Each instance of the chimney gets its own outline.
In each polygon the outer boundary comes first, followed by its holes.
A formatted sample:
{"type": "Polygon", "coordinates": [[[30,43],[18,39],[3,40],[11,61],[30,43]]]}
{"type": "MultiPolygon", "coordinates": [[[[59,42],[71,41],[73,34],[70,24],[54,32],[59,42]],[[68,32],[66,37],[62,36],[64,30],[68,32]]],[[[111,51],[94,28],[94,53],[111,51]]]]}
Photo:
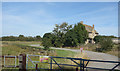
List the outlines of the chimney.
{"type": "Polygon", "coordinates": [[[94,28],[94,23],[93,25],[93,30],[94,28]]]}
{"type": "Polygon", "coordinates": [[[79,22],[82,24],[83,24],[83,21],[79,22]]]}

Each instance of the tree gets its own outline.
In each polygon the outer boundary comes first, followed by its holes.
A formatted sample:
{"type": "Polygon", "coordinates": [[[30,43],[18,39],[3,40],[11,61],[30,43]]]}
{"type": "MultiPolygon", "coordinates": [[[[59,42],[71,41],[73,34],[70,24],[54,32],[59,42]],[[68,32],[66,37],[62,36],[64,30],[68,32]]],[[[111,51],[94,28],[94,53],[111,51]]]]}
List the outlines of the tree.
{"type": "Polygon", "coordinates": [[[2,36],[2,41],[16,41],[17,39],[17,37],[13,36],[4,36],[3,38],[2,36]]]}
{"type": "Polygon", "coordinates": [[[54,29],[53,32],[54,34],[60,37],[72,28],[72,25],[68,25],[68,23],[64,22],[60,25],[56,24],[54,29]]]}
{"type": "Polygon", "coordinates": [[[56,24],[54,30],[53,29],[53,34],[54,34],[56,39],[55,40],[54,45],[57,47],[62,47],[64,44],[65,39],[64,41],[65,33],[66,35],[67,31],[69,31],[72,27],[72,25],[67,25],[69,24],[65,22],[60,25],[56,24]]]}
{"type": "Polygon", "coordinates": [[[73,47],[78,45],[78,41],[76,36],[78,36],[73,32],[75,31],[72,30],[68,31],[65,35],[65,39],[64,46],[73,47]]]}
{"type": "Polygon", "coordinates": [[[4,36],[2,37],[2,41],[41,41],[41,37],[39,36],[34,37],[30,36],[26,37],[23,35],[19,35],[18,37],[14,36],[4,36]]]}
{"type": "Polygon", "coordinates": [[[43,37],[43,45],[48,48],[48,47],[53,46],[57,47],[68,46],[73,47],[85,42],[88,37],[88,32],[86,30],[84,25],[80,23],[77,23],[74,27],[73,29],[72,26],[73,25],[67,25],[69,24],[65,22],[60,25],[56,24],[55,28],[54,29],[52,34],[50,33],[45,33],[43,37]]]}
{"type": "Polygon", "coordinates": [[[24,41],[35,41],[35,38],[31,36],[27,37],[24,37],[24,41]]]}
{"type": "Polygon", "coordinates": [[[64,46],[68,46],[73,47],[78,45],[82,43],[86,43],[85,42],[88,37],[88,33],[85,28],[85,26],[80,23],[76,23],[78,24],[75,24],[75,26],[65,34],[65,39],[64,46]]]}
{"type": "Polygon", "coordinates": [[[99,35],[100,36],[95,36],[95,38],[93,39],[96,43],[100,43],[98,42],[102,41],[102,39],[103,37],[99,35]]]}
{"type": "Polygon", "coordinates": [[[45,49],[49,49],[49,47],[53,46],[52,41],[53,37],[52,39],[53,35],[54,34],[49,33],[45,33],[42,40],[44,41],[42,43],[45,48],[45,49]]]}
{"type": "Polygon", "coordinates": [[[18,40],[21,41],[25,41],[25,39],[24,35],[19,35],[18,40]]]}
{"type": "Polygon", "coordinates": [[[86,30],[84,25],[80,23],[76,23],[78,24],[74,26],[73,31],[75,32],[76,36],[77,39],[79,44],[84,43],[85,43],[86,39],[88,38],[88,34],[87,30],[86,30]]]}
{"type": "Polygon", "coordinates": [[[41,36],[37,35],[35,38],[36,41],[41,41],[41,36]]]}

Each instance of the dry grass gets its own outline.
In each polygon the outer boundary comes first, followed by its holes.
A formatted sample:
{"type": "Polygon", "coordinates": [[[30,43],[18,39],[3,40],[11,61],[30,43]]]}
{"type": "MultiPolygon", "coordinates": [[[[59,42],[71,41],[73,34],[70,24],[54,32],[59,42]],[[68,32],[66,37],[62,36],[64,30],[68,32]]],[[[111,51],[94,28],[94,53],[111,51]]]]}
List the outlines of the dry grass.
{"type": "MultiPolygon", "coordinates": [[[[73,58],[77,58],[90,59],[85,55],[87,54],[81,53],[74,53],[72,57],[73,58]]],[[[76,63],[75,63],[69,59],[59,59],[61,60],[57,62],[60,63],[65,64],[76,65],[76,63]]],[[[75,69],[77,67],[75,67],[71,66],[73,67],[68,66],[64,66],[60,65],[65,69],[75,69]]],[[[59,67],[57,65],[53,65],[53,69],[54,67],[55,69],[59,67]]],[[[80,63],[80,60],[73,60],[76,61],[78,63],[80,63]]],[[[85,61],[84,63],[86,64],[88,62],[85,61]]],[[[70,57],[72,56],[68,56],[66,57],[70,57]]]]}
{"type": "MultiPolygon", "coordinates": [[[[102,47],[98,44],[86,44],[88,45],[81,44],[80,46],[76,47],[63,47],[65,48],[74,49],[78,49],[83,48],[83,50],[94,51],[94,52],[98,52],[99,51],[95,49],[100,48],[102,47]]],[[[120,57],[119,53],[120,54],[118,47],[119,47],[119,44],[114,44],[113,48],[112,49],[112,50],[104,52],[102,53],[105,53],[113,55],[120,57]]]]}
{"type": "MultiPolygon", "coordinates": [[[[3,41],[2,50],[2,55],[10,55],[17,56],[22,53],[28,54],[41,55],[53,56],[66,57],[82,58],[85,58],[85,55],[83,54],[78,53],[70,51],[60,50],[49,50],[51,51],[48,50],[46,51],[41,48],[37,47],[28,46],[28,45],[33,44],[40,44],[41,46],[41,43],[39,42],[29,42],[21,41],[23,42],[19,41],[3,41]]],[[[54,59],[59,63],[64,63],[71,64],[73,63],[69,60],[65,59],[54,59]]],[[[47,65],[47,69],[49,64],[44,64],[43,63],[41,67],[45,67],[46,69],[46,65],[47,65]]],[[[12,61],[8,61],[11,59],[7,59],[6,61],[7,65],[12,63],[9,63],[12,61]]],[[[39,58],[36,58],[32,57],[33,60],[39,60],[39,58]]],[[[53,65],[54,68],[59,67],[57,65],[53,65]]],[[[12,64],[14,63],[14,59],[11,60],[13,61],[12,64]]],[[[32,63],[29,64],[32,65],[32,63]]]]}
{"type": "Polygon", "coordinates": [[[105,52],[112,55],[114,55],[120,57],[119,53],[120,54],[118,47],[119,49],[119,45],[114,45],[114,46],[111,51],[105,52]]]}

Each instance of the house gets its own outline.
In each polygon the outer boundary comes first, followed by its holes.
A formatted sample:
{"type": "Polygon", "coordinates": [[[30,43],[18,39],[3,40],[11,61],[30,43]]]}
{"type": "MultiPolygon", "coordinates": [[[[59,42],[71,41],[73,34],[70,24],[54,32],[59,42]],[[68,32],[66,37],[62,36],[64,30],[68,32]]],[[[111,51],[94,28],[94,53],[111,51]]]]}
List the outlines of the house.
{"type": "Polygon", "coordinates": [[[80,23],[84,25],[86,30],[87,30],[88,34],[88,38],[85,42],[85,44],[92,43],[94,44],[96,42],[92,39],[94,39],[94,37],[98,35],[98,32],[95,30],[94,25],[93,23],[93,26],[87,25],[82,23],[84,22],[82,20],[80,23]]]}

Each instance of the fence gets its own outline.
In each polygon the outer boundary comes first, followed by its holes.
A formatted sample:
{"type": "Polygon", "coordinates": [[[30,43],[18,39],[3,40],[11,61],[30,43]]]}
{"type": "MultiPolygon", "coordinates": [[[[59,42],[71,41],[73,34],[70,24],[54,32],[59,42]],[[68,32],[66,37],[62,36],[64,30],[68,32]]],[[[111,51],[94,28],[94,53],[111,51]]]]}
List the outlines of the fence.
{"type": "Polygon", "coordinates": [[[61,57],[47,56],[43,56],[44,57],[48,57],[49,59],[49,61],[47,62],[40,62],[40,60],[33,60],[31,59],[37,57],[39,57],[37,58],[41,57],[41,55],[34,55],[26,54],[28,55],[24,54],[20,54],[19,56],[2,56],[3,60],[4,60],[3,67],[8,67],[6,68],[11,67],[17,68],[18,67],[19,67],[19,71],[24,71],[28,70],[29,71],[28,69],[33,69],[38,70],[43,69],[53,71],[54,70],[53,65],[57,65],[59,69],[55,69],[58,70],[60,70],[61,71],[65,69],[61,66],[71,66],[76,68],[73,70],[78,71],[78,70],[81,71],[89,71],[89,69],[96,69],[92,71],[102,70],[105,71],[105,70],[110,71],[114,71],[116,67],[117,68],[119,65],[120,67],[120,62],[116,61],[108,61],[94,60],[85,59],[79,58],[75,58],[65,57],[61,57]],[[90,63],[88,62],[98,62],[111,63],[115,63],[117,64],[110,69],[108,69],[98,68],[90,67],[86,66],[90,63]],[[62,63],[64,64],[57,62],[59,61],[54,60],[57,59],[65,59],[69,60],[75,64],[66,64],[62,63]],[[6,58],[14,58],[15,64],[13,65],[6,65],[6,58]],[[49,68],[45,69],[46,68],[39,68],[38,63],[45,63],[49,64],[49,68]],[[29,64],[27,63],[31,62],[33,64],[29,66],[29,64]],[[17,65],[17,61],[19,61],[19,65],[17,65]],[[80,62],[75,61],[77,60],[80,62]],[[32,58],[30,58],[31,57],[32,55],[32,58]]]}
{"type": "Polygon", "coordinates": [[[19,67],[17,64],[17,62],[18,56],[0,56],[2,59],[4,63],[1,64],[3,64],[2,67],[8,67],[6,68],[10,67],[9,68],[13,67],[11,68],[19,67]],[[7,62],[6,61],[7,58],[9,61],[10,63],[10,61],[9,59],[13,59],[14,57],[14,63],[15,61],[14,65],[6,65],[7,62]]]}
{"type": "MultiPolygon", "coordinates": [[[[2,58],[3,62],[2,65],[3,63],[2,67],[6,68],[19,68],[19,71],[26,71],[26,54],[21,54],[18,56],[0,56],[2,58]],[[11,62],[10,61],[11,58],[13,61],[13,57],[14,59],[15,64],[13,65],[6,65],[6,63],[9,64],[6,62],[11,62]],[[6,61],[7,58],[9,58],[8,61],[6,61]]],[[[7,70],[8,70],[9,69],[7,69],[7,70]]],[[[4,71],[4,70],[3,69],[3,71],[4,71]]],[[[6,70],[5,69],[5,71],[6,71],[6,70]]],[[[16,70],[15,69],[15,71],[16,71],[16,70]]],[[[18,71],[18,70],[17,69],[17,71],[18,71]]]]}
{"type": "MultiPolygon", "coordinates": [[[[63,70],[65,69],[60,66],[72,66],[76,67],[76,71],[80,70],[81,71],[86,71],[84,70],[89,71],[88,69],[95,69],[96,71],[98,70],[102,70],[106,71],[104,70],[110,71],[114,71],[116,67],[117,68],[119,65],[120,67],[120,62],[114,61],[108,61],[94,60],[84,59],[80,58],[76,58],[64,57],[60,57],[46,56],[50,58],[50,62],[46,62],[49,64],[50,64],[50,68],[48,68],[52,71],[54,68],[53,69],[52,65],[55,64],[61,69],[59,70],[63,70]],[[87,67],[87,66],[89,62],[98,62],[111,63],[117,63],[113,68],[109,69],[97,68],[91,67],[87,67]],[[55,58],[60,59],[66,59],[70,60],[76,64],[76,65],[67,64],[63,64],[59,63],[55,60],[55,58]],[[74,60],[78,60],[81,62],[79,63],[74,60]]],[[[27,63],[26,68],[28,69],[29,68],[33,68],[37,70],[40,69],[45,69],[43,68],[38,68],[38,63],[40,63],[40,61],[35,61],[30,58],[30,56],[36,57],[40,57],[42,55],[31,55],[27,54],[27,58],[26,65],[27,63]],[[28,64],[29,60],[33,65],[35,67],[29,67],[28,64]]],[[[44,62],[43,61],[43,63],[44,63],[44,62]]]]}

